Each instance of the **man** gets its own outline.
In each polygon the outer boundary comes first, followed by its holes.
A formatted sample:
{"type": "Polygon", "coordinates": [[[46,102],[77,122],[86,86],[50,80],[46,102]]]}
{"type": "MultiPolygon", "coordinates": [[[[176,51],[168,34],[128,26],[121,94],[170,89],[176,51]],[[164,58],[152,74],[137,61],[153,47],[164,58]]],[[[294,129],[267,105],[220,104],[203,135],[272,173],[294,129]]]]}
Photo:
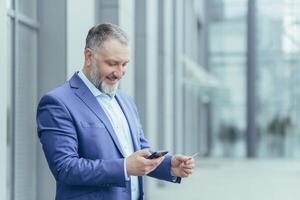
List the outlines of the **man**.
{"type": "Polygon", "coordinates": [[[136,107],[132,99],[117,89],[119,82],[125,74],[129,57],[128,37],[118,26],[111,24],[100,24],[90,29],[86,39],[86,46],[84,51],[85,61],[82,70],[74,74],[72,78],[64,84],[43,96],[38,106],[37,115],[38,134],[49,166],[56,180],[56,200],[70,199],[75,200],[132,200],[143,199],[143,185],[142,176],[147,175],[171,182],[180,183],[182,177],[188,177],[193,171],[195,161],[192,157],[179,155],[171,156],[169,155],[154,159],[146,159],[150,154],[150,146],[143,134],[136,107]]]}

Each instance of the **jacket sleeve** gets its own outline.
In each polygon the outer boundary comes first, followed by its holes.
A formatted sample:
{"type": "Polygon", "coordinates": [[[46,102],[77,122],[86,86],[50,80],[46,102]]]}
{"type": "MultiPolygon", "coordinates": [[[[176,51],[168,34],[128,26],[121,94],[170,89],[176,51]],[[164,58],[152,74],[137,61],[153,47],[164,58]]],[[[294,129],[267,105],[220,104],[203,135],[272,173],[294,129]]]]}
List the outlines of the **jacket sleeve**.
{"type": "Polygon", "coordinates": [[[148,176],[163,180],[175,183],[179,183],[181,182],[181,178],[180,177],[176,177],[172,176],[171,171],[171,162],[172,156],[168,155],[167,155],[163,161],[155,170],[148,174],[148,176]]]}
{"type": "Polygon", "coordinates": [[[37,112],[37,127],[38,133],[49,167],[56,180],[71,185],[85,185],[105,187],[114,186],[125,187],[124,163],[124,159],[101,160],[101,159],[92,160],[79,157],[78,152],[78,139],[75,126],[70,113],[65,105],[56,97],[52,95],[45,95],[40,101],[37,112]]]}

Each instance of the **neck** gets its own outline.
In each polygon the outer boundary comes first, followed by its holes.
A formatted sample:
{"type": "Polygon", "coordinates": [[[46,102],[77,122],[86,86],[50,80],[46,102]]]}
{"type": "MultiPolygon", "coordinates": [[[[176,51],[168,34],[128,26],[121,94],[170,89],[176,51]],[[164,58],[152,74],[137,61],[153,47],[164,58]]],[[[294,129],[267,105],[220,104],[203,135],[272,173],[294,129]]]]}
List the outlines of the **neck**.
{"type": "Polygon", "coordinates": [[[91,79],[90,74],[86,68],[87,67],[83,67],[82,70],[83,74],[86,76],[88,80],[92,82],[91,79]]]}

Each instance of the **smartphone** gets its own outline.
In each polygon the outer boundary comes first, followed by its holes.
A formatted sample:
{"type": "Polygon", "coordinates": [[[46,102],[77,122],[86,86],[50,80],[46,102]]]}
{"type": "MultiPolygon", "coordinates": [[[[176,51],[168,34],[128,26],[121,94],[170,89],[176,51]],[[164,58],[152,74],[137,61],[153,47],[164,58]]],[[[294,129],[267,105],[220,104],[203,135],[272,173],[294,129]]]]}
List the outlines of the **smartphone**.
{"type": "Polygon", "coordinates": [[[169,152],[167,151],[158,151],[151,154],[151,155],[146,158],[148,159],[155,159],[163,156],[167,154],[169,152]]]}

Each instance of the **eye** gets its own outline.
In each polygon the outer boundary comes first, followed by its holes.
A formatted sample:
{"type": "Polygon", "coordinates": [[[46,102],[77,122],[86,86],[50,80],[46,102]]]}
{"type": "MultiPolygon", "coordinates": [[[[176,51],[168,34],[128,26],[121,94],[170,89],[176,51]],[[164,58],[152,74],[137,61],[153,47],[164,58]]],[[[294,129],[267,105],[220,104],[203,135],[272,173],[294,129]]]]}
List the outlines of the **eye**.
{"type": "Polygon", "coordinates": [[[125,67],[127,66],[128,62],[125,63],[124,62],[122,66],[125,67]]]}
{"type": "Polygon", "coordinates": [[[110,61],[106,63],[108,64],[108,65],[112,67],[117,65],[117,63],[112,61],[110,61]]]}

